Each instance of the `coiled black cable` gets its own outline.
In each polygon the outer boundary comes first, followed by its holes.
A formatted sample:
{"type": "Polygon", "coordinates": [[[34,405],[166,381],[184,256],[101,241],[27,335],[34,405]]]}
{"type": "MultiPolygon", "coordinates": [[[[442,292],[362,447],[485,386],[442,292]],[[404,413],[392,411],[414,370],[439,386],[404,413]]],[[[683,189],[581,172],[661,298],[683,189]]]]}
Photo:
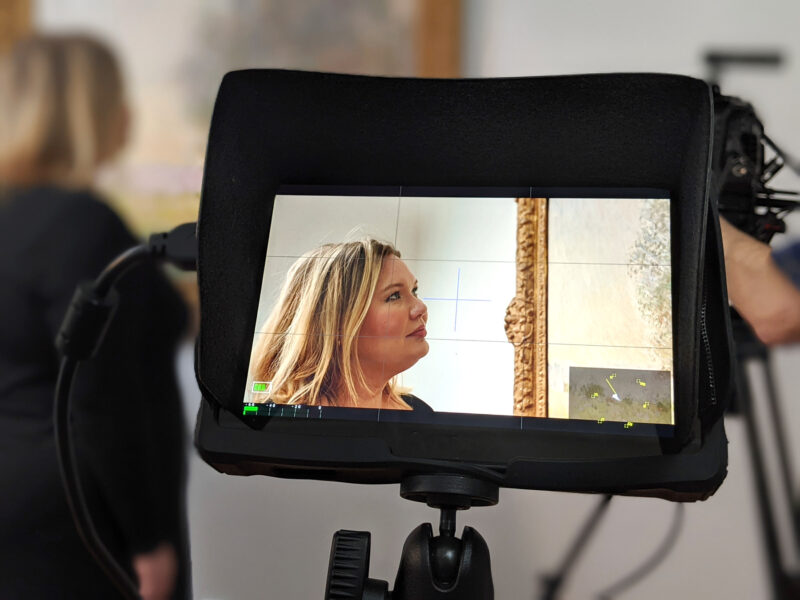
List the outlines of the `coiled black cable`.
{"type": "Polygon", "coordinates": [[[598,593],[597,600],[611,600],[617,595],[636,584],[659,566],[673,548],[682,528],[684,518],[685,508],[683,503],[678,502],[675,506],[672,522],[663,541],[649,557],[636,569],[610,586],[598,593]]]}
{"type": "Polygon", "coordinates": [[[78,477],[76,456],[70,435],[70,398],[72,387],[80,362],[93,356],[99,347],[108,324],[113,317],[116,300],[114,285],[131,267],[151,258],[162,259],[185,269],[191,269],[196,261],[195,223],[189,223],[180,226],[167,233],[151,236],[149,242],[129,249],[111,261],[92,284],[79,285],[57,336],[56,345],[62,357],[54,393],[54,428],[59,470],[69,508],[80,537],[94,559],[126,600],[139,600],[138,586],[108,550],[95,529],[78,477]]]}

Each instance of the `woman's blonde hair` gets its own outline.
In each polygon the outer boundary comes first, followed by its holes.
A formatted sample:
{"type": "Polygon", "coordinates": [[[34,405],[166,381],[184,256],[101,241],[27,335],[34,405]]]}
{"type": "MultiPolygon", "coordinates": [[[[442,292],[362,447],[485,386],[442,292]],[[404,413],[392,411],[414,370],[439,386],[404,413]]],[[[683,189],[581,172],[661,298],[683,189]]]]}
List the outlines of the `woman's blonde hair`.
{"type": "Polygon", "coordinates": [[[125,111],[123,83],[119,66],[111,50],[99,40],[83,34],[35,35],[18,42],[9,53],[0,58],[0,182],[7,184],[53,183],[64,185],[88,185],[99,162],[112,156],[121,145],[125,111]]]}
{"type": "MultiPolygon", "coordinates": [[[[277,303],[262,329],[261,339],[255,344],[251,366],[251,380],[273,382],[269,401],[284,404],[343,406],[357,405],[358,391],[367,387],[357,353],[357,336],[370,306],[384,258],[401,255],[392,245],[368,238],[357,241],[323,245],[307,253],[297,260],[289,270],[277,303]]],[[[381,391],[390,407],[408,410],[393,377],[381,391]]]]}

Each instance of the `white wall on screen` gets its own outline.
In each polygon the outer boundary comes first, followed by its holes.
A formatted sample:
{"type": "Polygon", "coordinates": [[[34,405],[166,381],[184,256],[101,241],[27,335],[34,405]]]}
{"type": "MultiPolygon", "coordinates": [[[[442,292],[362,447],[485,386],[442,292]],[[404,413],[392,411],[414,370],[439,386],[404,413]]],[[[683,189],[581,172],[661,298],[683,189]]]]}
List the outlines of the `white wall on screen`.
{"type": "Polygon", "coordinates": [[[276,301],[287,272],[298,256],[324,243],[354,240],[367,235],[394,243],[419,283],[419,296],[425,301],[429,315],[428,328],[429,354],[402,375],[402,384],[438,411],[513,414],[513,347],[508,343],[504,329],[505,311],[515,292],[516,204],[513,198],[456,198],[305,196],[280,195],[276,197],[256,328],[260,330],[276,301]]]}

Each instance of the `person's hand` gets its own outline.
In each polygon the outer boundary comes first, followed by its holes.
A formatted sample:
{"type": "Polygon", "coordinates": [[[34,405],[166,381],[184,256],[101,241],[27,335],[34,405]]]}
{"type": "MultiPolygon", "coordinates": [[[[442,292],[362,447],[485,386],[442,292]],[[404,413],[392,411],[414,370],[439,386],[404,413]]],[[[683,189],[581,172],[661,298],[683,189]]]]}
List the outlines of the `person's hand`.
{"type": "Polygon", "coordinates": [[[163,542],[152,551],[135,555],[133,559],[133,566],[139,582],[139,592],[143,600],[169,600],[174,590],[177,576],[178,566],[177,555],[171,543],[163,542]]]}
{"type": "Polygon", "coordinates": [[[729,223],[724,218],[720,218],[723,241],[728,293],[730,302],[750,325],[760,340],[768,345],[774,345],[800,341],[800,292],[774,263],[769,246],[744,233],[729,223]]]}

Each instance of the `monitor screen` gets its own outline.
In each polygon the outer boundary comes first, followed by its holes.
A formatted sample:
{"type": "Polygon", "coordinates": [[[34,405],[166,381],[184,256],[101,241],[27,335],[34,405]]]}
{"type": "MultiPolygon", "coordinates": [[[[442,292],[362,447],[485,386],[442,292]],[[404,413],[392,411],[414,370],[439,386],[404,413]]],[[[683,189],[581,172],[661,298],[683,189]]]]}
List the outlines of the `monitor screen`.
{"type": "Polygon", "coordinates": [[[244,397],[244,415],[310,419],[340,419],[512,427],[592,423],[632,432],[653,425],[663,434],[674,425],[672,283],[669,193],[656,190],[459,189],[341,188],[285,188],[275,197],[244,397]]]}

